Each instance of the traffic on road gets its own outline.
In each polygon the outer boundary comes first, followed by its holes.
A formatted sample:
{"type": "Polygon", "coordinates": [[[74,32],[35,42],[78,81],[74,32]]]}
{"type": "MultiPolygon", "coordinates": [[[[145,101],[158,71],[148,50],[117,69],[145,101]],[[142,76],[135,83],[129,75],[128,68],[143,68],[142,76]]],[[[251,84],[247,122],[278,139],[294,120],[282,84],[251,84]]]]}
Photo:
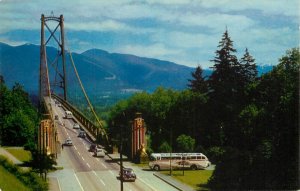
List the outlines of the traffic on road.
{"type": "Polygon", "coordinates": [[[152,171],[147,170],[143,170],[135,166],[128,162],[124,162],[123,177],[120,177],[120,167],[117,162],[112,162],[104,148],[100,145],[97,145],[92,142],[87,135],[82,125],[74,117],[71,112],[66,110],[63,105],[56,100],[52,100],[51,103],[55,114],[55,120],[58,131],[58,138],[61,143],[62,147],[57,159],[58,166],[62,166],[62,169],[49,174],[50,180],[50,190],[71,191],[82,191],[105,190],[109,191],[120,190],[120,179],[125,180],[124,185],[124,190],[129,191],[138,191],[142,190],[149,191],[159,190],[172,191],[176,189],[154,176],[152,171]]]}

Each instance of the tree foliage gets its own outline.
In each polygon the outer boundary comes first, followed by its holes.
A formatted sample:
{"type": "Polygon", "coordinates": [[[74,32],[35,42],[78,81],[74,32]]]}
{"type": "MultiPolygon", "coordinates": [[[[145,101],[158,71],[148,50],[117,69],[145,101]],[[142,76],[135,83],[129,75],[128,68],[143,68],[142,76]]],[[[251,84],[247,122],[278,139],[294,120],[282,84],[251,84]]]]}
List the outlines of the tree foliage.
{"type": "Polygon", "coordinates": [[[32,105],[29,100],[28,94],[24,91],[22,86],[19,84],[15,84],[11,91],[6,87],[3,81],[0,85],[0,96],[1,94],[0,105],[0,140],[2,145],[25,146],[30,147],[34,147],[35,143],[35,136],[37,133],[38,118],[38,114],[36,110],[32,105]]]}
{"type": "Polygon", "coordinates": [[[44,173],[44,177],[45,181],[47,178],[47,174],[49,170],[51,170],[55,169],[54,166],[55,165],[57,164],[55,158],[54,154],[50,155],[48,155],[45,153],[39,153],[39,151],[35,150],[32,153],[32,159],[30,162],[33,169],[39,172],[41,177],[44,173]]]}
{"type": "Polygon", "coordinates": [[[193,79],[189,79],[188,81],[189,81],[188,87],[194,92],[205,93],[208,91],[208,86],[206,81],[203,75],[203,71],[201,67],[202,66],[197,66],[195,72],[192,72],[192,75],[193,79]]]}
{"type": "Polygon", "coordinates": [[[183,134],[179,136],[178,136],[176,140],[177,142],[178,151],[181,152],[193,152],[195,147],[195,139],[194,139],[190,136],[183,134]]]}
{"type": "MultiPolygon", "coordinates": [[[[237,120],[240,133],[239,144],[232,145],[232,147],[227,148],[210,181],[211,188],[216,189],[285,189],[292,190],[299,189],[298,172],[299,166],[298,150],[299,152],[299,131],[298,127],[299,121],[299,113],[298,109],[299,103],[299,72],[300,62],[299,49],[293,49],[288,51],[286,55],[281,58],[278,65],[269,73],[263,75],[255,86],[255,98],[253,102],[245,107],[240,113],[237,120]]],[[[234,138],[229,136],[229,139],[234,138]]]]}
{"type": "MultiPolygon", "coordinates": [[[[222,37],[213,60],[214,66],[212,75],[208,79],[202,78],[202,67],[197,67],[188,85],[189,90],[177,91],[161,88],[152,93],[139,93],[119,103],[110,110],[110,131],[113,136],[117,134],[121,124],[125,125],[129,135],[131,127],[129,121],[134,119],[135,112],[142,112],[147,126],[147,135],[151,141],[151,149],[155,152],[167,152],[171,149],[175,152],[187,152],[198,151],[205,152],[212,162],[216,163],[216,168],[209,182],[209,187],[214,190],[249,190],[258,189],[262,190],[279,189],[285,189],[294,190],[299,189],[298,173],[299,165],[298,153],[299,149],[299,71],[300,63],[299,48],[290,49],[279,61],[272,71],[261,76],[257,76],[257,72],[255,60],[247,49],[240,60],[235,55],[236,51],[227,30],[222,37]],[[206,84],[207,89],[203,88],[206,84]]],[[[129,150],[131,142],[127,145],[129,150]]]]}

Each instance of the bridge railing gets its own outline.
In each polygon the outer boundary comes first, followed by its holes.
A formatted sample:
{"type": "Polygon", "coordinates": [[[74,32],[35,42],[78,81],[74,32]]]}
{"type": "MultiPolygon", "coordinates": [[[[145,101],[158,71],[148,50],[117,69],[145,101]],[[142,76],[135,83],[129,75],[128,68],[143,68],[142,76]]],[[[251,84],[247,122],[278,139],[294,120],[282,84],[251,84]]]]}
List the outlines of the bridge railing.
{"type": "Polygon", "coordinates": [[[67,110],[71,111],[73,115],[85,128],[88,132],[87,133],[93,141],[96,141],[99,136],[100,138],[101,134],[100,128],[91,121],[85,117],[83,113],[82,113],[73,106],[68,102],[64,100],[58,96],[54,94],[52,94],[52,97],[58,100],[67,110]]]}

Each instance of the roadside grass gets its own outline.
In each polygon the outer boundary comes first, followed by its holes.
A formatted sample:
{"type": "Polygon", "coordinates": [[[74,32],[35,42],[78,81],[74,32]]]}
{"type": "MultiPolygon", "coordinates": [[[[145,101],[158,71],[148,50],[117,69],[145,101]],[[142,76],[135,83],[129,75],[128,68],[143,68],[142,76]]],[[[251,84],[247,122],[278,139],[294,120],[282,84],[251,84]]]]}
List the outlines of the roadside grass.
{"type": "Polygon", "coordinates": [[[30,191],[31,189],[25,186],[20,180],[16,178],[16,176],[7,171],[4,167],[0,165],[0,189],[2,189],[4,191],[14,191],[19,190],[26,191],[30,191]]]}
{"type": "Polygon", "coordinates": [[[30,151],[27,151],[21,148],[9,147],[4,147],[5,151],[6,150],[11,154],[21,161],[24,162],[29,162],[31,159],[31,155],[30,151]]]}
{"type": "MultiPolygon", "coordinates": [[[[175,170],[177,171],[172,171],[172,177],[192,187],[196,190],[209,190],[206,185],[210,177],[212,176],[213,170],[198,170],[194,171],[190,170],[185,170],[184,173],[184,177],[183,175],[183,171],[179,170],[175,170]]],[[[162,174],[169,175],[169,171],[161,171],[162,174]]]]}
{"type": "Polygon", "coordinates": [[[133,163],[133,165],[137,166],[143,169],[149,169],[149,167],[148,163],[144,163],[136,164],[138,163],[133,163]]]}

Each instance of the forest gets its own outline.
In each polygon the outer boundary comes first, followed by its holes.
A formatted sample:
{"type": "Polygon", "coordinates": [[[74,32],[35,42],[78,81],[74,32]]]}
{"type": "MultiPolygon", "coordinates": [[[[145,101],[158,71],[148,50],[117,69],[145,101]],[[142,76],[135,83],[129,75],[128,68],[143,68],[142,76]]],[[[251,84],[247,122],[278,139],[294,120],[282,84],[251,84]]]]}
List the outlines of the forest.
{"type": "MultiPolygon", "coordinates": [[[[299,48],[293,48],[289,50],[279,59],[278,63],[271,72],[258,76],[257,73],[255,60],[246,47],[243,57],[239,59],[235,56],[236,50],[226,29],[211,61],[214,65],[212,75],[208,77],[202,75],[202,68],[198,66],[187,83],[188,88],[183,91],[176,91],[160,87],[153,93],[138,93],[127,99],[119,102],[111,108],[108,123],[110,136],[118,140],[120,135],[120,127],[124,133],[123,137],[129,137],[131,128],[130,121],[134,119],[136,112],[141,112],[147,126],[147,153],[156,152],[202,152],[217,166],[209,182],[209,188],[214,189],[299,189],[299,152],[299,71],[300,61],[299,48]]],[[[130,141],[126,141],[124,148],[128,154],[130,151],[130,141]]]]}
{"type": "Polygon", "coordinates": [[[13,146],[24,146],[27,150],[32,150],[36,149],[37,139],[37,135],[40,117],[36,107],[34,107],[30,100],[29,95],[18,82],[10,90],[5,84],[5,79],[0,75],[0,145],[13,146]]]}

